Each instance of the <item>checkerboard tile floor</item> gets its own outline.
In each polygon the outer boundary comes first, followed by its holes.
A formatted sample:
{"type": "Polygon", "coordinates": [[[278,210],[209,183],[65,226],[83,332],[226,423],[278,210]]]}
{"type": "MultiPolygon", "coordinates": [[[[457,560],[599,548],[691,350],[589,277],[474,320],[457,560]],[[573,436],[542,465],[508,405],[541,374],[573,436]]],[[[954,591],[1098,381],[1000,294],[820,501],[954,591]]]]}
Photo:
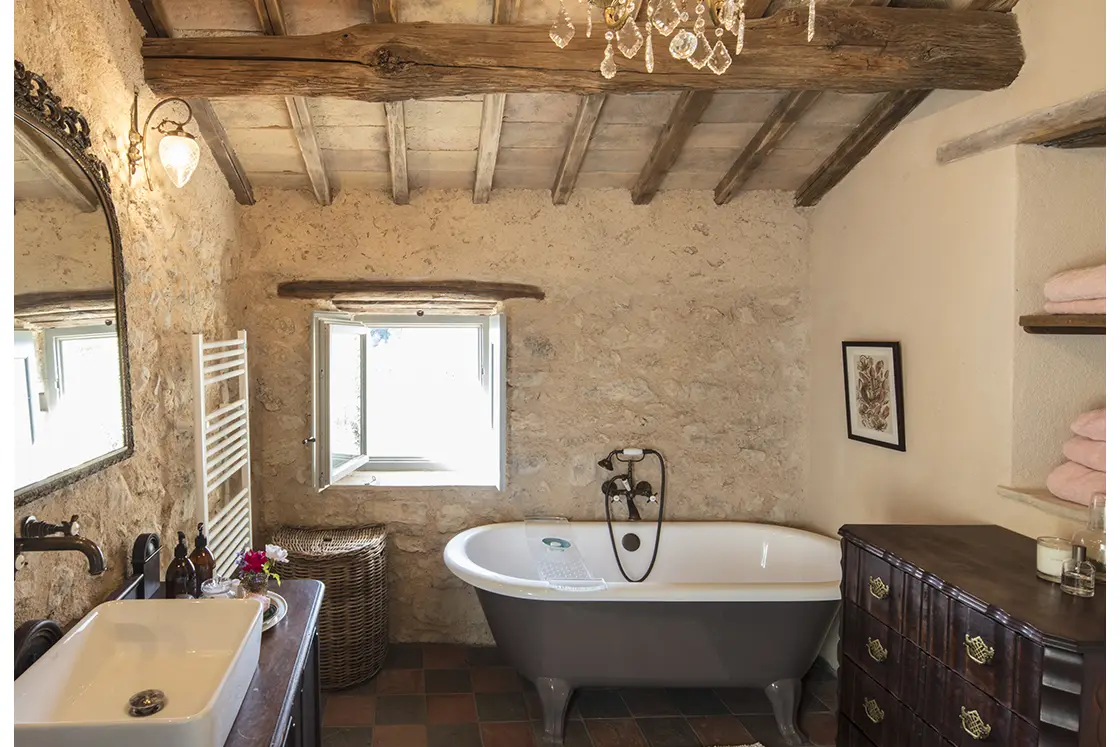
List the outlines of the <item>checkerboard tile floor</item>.
{"type": "MultiPolygon", "coordinates": [[[[374,679],[350,689],[324,693],[323,747],[540,747],[543,743],[540,703],[531,685],[506,665],[496,649],[442,644],[393,644],[384,669],[374,679]]],[[[706,747],[761,742],[768,747],[783,747],[765,695],[758,689],[623,689],[583,689],[578,692],[569,711],[565,747],[706,747]]],[[[834,745],[835,733],[836,682],[830,673],[814,668],[805,680],[800,726],[815,745],[834,745]]]]}

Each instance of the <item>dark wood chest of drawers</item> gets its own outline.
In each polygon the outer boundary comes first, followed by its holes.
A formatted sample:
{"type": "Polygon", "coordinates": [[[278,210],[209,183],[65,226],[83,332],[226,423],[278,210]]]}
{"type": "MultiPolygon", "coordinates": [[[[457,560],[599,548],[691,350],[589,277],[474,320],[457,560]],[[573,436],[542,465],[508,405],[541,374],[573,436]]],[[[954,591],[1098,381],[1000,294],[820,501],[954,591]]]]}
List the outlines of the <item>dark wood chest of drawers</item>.
{"type": "Polygon", "coordinates": [[[1035,541],[997,526],[850,525],[841,528],[843,564],[838,747],[969,747],[982,745],[1037,747],[1104,745],[1105,641],[1105,591],[1100,583],[1093,598],[1077,598],[1062,593],[1058,585],[1035,578],[1035,541]]]}

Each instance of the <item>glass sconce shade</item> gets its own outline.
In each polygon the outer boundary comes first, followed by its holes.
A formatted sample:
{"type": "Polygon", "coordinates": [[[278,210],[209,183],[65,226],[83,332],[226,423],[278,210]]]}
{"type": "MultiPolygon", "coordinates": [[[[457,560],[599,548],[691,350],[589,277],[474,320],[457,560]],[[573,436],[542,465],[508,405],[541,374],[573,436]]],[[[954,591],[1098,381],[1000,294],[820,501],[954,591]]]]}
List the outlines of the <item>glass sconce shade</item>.
{"type": "Polygon", "coordinates": [[[188,182],[199,162],[200,150],[198,143],[194,138],[187,135],[170,134],[163,137],[159,144],[159,156],[163,166],[175,187],[181,188],[188,182]]]}

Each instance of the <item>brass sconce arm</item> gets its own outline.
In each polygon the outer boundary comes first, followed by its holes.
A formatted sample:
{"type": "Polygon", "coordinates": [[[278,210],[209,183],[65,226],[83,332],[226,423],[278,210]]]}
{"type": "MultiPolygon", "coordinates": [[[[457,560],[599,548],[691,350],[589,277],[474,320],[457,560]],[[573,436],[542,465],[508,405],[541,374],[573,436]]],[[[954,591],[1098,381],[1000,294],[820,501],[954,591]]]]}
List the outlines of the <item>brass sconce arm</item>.
{"type": "Polygon", "coordinates": [[[160,100],[152,108],[145,119],[142,129],[138,127],[138,90],[135,90],[131,111],[131,128],[129,134],[129,146],[127,155],[130,168],[130,174],[134,175],[140,164],[144,162],[147,185],[151,189],[148,149],[148,135],[152,120],[158,110],[165,105],[177,102],[182,104],[186,109],[186,117],[181,120],[165,117],[154,128],[162,134],[189,138],[193,140],[197,137],[184,129],[193,119],[193,112],[190,105],[185,99],[178,97],[171,97],[160,100]]]}

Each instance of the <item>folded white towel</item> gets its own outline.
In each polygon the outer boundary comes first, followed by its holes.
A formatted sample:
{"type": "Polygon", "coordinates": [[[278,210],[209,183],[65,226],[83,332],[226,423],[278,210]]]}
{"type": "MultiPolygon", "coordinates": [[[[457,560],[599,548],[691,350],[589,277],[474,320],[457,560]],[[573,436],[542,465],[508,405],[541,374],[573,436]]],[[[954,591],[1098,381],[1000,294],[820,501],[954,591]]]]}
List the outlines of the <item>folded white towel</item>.
{"type": "Polygon", "coordinates": [[[1103,408],[1087,412],[1077,417],[1071,426],[1071,431],[1076,435],[1097,441],[1105,441],[1106,433],[1106,410],[1103,408]]]}
{"type": "Polygon", "coordinates": [[[1106,314],[1106,301],[1103,297],[1098,299],[1085,299],[1069,301],[1048,301],[1044,303],[1044,311],[1049,314],[1106,314]]]}
{"type": "Polygon", "coordinates": [[[1065,462],[1050,473],[1046,481],[1046,486],[1050,493],[1061,499],[1088,506],[1094,494],[1106,492],[1106,476],[1104,472],[1096,471],[1075,462],[1065,462]]]}
{"type": "Polygon", "coordinates": [[[1066,459],[1085,466],[1091,469],[1103,472],[1106,471],[1106,446],[1104,441],[1095,441],[1078,435],[1064,442],[1062,451],[1066,459]]]}
{"type": "Polygon", "coordinates": [[[1097,299],[1106,297],[1106,277],[1105,264],[1100,266],[1070,270],[1056,274],[1047,281],[1043,288],[1045,299],[1049,301],[1070,301],[1086,299],[1097,299]]]}

